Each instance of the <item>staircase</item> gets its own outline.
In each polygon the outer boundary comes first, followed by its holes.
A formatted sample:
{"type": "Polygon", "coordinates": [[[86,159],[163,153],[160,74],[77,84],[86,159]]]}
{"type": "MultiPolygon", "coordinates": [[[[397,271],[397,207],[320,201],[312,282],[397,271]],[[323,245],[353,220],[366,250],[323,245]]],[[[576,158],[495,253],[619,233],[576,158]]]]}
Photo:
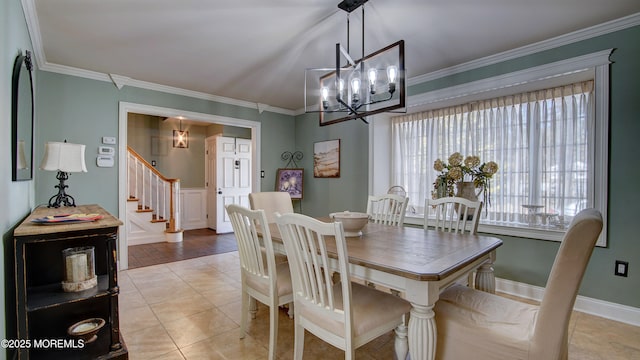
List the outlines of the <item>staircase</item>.
{"type": "Polygon", "coordinates": [[[180,180],[166,178],[131,148],[127,146],[128,154],[127,158],[128,164],[127,183],[129,196],[127,200],[126,233],[128,245],[135,245],[159,242],[181,242],[183,237],[183,231],[180,224],[180,206],[179,202],[180,180]]]}

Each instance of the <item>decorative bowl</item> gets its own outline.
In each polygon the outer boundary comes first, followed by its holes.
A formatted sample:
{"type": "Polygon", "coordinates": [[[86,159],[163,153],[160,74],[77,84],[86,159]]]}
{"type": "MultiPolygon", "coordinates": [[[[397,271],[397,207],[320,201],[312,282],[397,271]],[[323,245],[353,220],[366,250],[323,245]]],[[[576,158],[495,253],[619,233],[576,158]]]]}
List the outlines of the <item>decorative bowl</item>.
{"type": "Polygon", "coordinates": [[[369,220],[370,216],[366,213],[356,212],[345,211],[341,212],[331,213],[329,216],[333,219],[338,222],[342,222],[346,237],[352,237],[361,236],[362,232],[361,230],[365,227],[369,220]]]}
{"type": "Polygon", "coordinates": [[[80,339],[84,340],[84,343],[91,343],[97,339],[97,333],[106,323],[104,319],[100,318],[91,318],[76,323],[70,326],[67,331],[70,336],[80,339]]]}

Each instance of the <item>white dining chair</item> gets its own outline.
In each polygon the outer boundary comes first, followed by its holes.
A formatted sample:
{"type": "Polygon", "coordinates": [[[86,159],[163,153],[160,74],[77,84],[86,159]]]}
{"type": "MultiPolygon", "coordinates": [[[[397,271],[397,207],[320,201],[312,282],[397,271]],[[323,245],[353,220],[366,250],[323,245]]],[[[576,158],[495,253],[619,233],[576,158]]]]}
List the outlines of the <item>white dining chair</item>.
{"type": "Polygon", "coordinates": [[[306,330],[328,343],[345,351],[345,359],[354,359],[356,349],[402,324],[402,316],[411,310],[410,303],[398,297],[348,281],[332,282],[330,275],[331,271],[338,271],[343,279],[350,279],[347,249],[343,226],[341,222],[325,223],[301,214],[285,214],[277,217],[276,221],[283,240],[289,261],[293,285],[295,310],[294,323],[294,360],[302,359],[304,347],[304,335],[306,330]],[[327,242],[334,242],[337,249],[337,261],[338,269],[331,267],[327,247],[327,242]]]}
{"type": "Polygon", "coordinates": [[[368,195],[367,208],[366,212],[371,216],[371,222],[376,223],[395,226],[403,226],[404,222],[405,214],[409,199],[408,197],[394,194],[385,194],[381,195],[368,195]]]}
{"type": "MultiPolygon", "coordinates": [[[[265,211],[267,223],[275,223],[275,213],[277,212],[281,214],[288,213],[293,213],[294,211],[292,200],[290,194],[287,192],[282,192],[275,191],[271,192],[255,192],[249,194],[249,201],[251,209],[256,210],[261,209],[265,211]]],[[[286,255],[276,252],[275,257],[276,262],[278,263],[287,261],[286,255]]]]}
{"type": "Polygon", "coordinates": [[[602,228],[602,216],[596,209],[586,209],[575,216],[562,241],[551,270],[540,306],[531,305],[522,302],[456,285],[444,291],[434,309],[438,333],[437,337],[436,358],[442,360],[475,359],[480,360],[521,359],[544,360],[566,360],[568,355],[568,329],[570,317],[583,276],[594,247],[602,228]]]}
{"type": "MultiPolygon", "coordinates": [[[[370,195],[368,196],[366,213],[370,216],[370,222],[380,224],[395,226],[403,226],[407,206],[409,201],[408,197],[396,194],[387,193],[382,195],[370,195]]],[[[375,284],[371,282],[365,283],[370,287],[375,288],[375,284]]],[[[394,294],[399,295],[399,291],[392,289],[389,290],[394,294]]]]}
{"type": "MultiPolygon", "coordinates": [[[[442,197],[437,199],[431,199],[427,198],[425,201],[424,222],[424,228],[427,229],[432,225],[435,230],[439,231],[463,234],[476,234],[480,215],[483,205],[482,201],[474,201],[460,197],[442,197]]],[[[476,271],[471,272],[464,281],[470,286],[474,287],[474,284],[482,284],[482,290],[495,294],[495,278],[492,267],[495,260],[495,253],[492,253],[491,258],[481,265],[477,273],[478,281],[473,281],[476,275],[476,271]]]]}
{"type": "Polygon", "coordinates": [[[460,197],[444,197],[436,199],[431,199],[427,198],[425,202],[424,221],[424,226],[426,230],[431,220],[435,230],[446,232],[476,234],[480,215],[483,204],[481,201],[473,201],[460,197]]]}
{"type": "Polygon", "coordinates": [[[288,192],[279,192],[276,191],[272,192],[255,192],[249,194],[249,201],[251,209],[255,210],[260,209],[264,209],[268,223],[275,223],[275,212],[279,212],[281,214],[290,213],[294,212],[291,196],[288,192]]]}
{"type": "Polygon", "coordinates": [[[250,302],[254,299],[268,306],[270,314],[269,360],[275,359],[278,328],[278,307],[293,302],[293,292],[288,262],[276,262],[271,236],[264,210],[253,210],[230,203],[226,208],[232,224],[237,242],[241,268],[242,300],[240,338],[245,338],[246,332],[250,302]],[[257,235],[261,232],[261,238],[257,235]]]}

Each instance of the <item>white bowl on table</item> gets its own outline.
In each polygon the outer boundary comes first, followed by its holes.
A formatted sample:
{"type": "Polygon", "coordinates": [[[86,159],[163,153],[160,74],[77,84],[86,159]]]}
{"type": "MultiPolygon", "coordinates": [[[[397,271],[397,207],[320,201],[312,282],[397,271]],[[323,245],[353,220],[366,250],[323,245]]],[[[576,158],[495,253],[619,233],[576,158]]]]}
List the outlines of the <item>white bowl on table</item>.
{"type": "Polygon", "coordinates": [[[346,237],[356,237],[362,235],[362,229],[365,227],[369,220],[370,216],[365,213],[357,212],[343,211],[329,214],[330,218],[334,219],[337,222],[342,222],[344,231],[346,237]]]}

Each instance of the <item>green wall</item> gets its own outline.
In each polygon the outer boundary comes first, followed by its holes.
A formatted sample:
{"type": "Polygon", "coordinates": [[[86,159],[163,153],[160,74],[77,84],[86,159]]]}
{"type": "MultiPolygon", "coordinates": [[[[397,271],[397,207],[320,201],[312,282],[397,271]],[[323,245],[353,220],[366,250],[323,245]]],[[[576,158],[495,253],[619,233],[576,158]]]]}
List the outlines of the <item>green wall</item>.
{"type": "Polygon", "coordinates": [[[188,132],[188,148],[173,148],[173,131],[180,128],[179,120],[173,119],[165,119],[154,115],[129,114],[127,122],[127,145],[135,151],[149,163],[155,162],[155,168],[166,178],[180,179],[181,188],[205,188],[205,141],[209,125],[183,124],[182,129],[188,132]]]}
{"type": "Polygon", "coordinates": [[[304,198],[301,204],[303,213],[313,216],[325,216],[332,212],[348,210],[353,211],[365,211],[368,193],[368,160],[369,132],[368,125],[361,121],[349,121],[321,127],[319,125],[318,114],[312,113],[296,117],[296,150],[301,151],[305,157],[297,164],[304,169],[304,198]],[[340,178],[313,178],[313,148],[315,142],[340,139],[340,178]]]}
{"type": "MultiPolygon", "coordinates": [[[[445,77],[410,87],[409,94],[414,95],[482,79],[615,47],[612,57],[610,87],[610,118],[608,247],[595,249],[583,280],[580,295],[640,308],[640,243],[635,226],[637,222],[637,212],[631,207],[640,202],[640,190],[636,187],[640,176],[640,166],[636,166],[637,151],[636,146],[640,132],[638,89],[640,82],[640,26],[638,26],[572,44],[473,70],[445,77]],[[629,261],[629,276],[625,278],[613,275],[615,260],[629,261]]],[[[366,199],[368,153],[366,144],[367,131],[361,122],[355,121],[324,127],[317,126],[317,117],[305,116],[296,117],[296,147],[306,153],[311,151],[313,141],[341,138],[343,142],[342,165],[345,177],[338,180],[306,178],[305,183],[305,210],[315,215],[325,215],[331,211],[347,209],[363,209],[366,199]]],[[[501,236],[505,244],[498,250],[495,272],[498,277],[544,287],[559,245],[557,242],[501,236]]],[[[312,157],[305,157],[305,171],[310,174],[312,166],[312,157]]]]}
{"type": "MultiPolygon", "coordinates": [[[[34,180],[28,181],[15,182],[11,181],[11,110],[12,106],[11,95],[12,71],[16,56],[27,50],[32,51],[31,41],[27,29],[24,14],[19,0],[2,0],[0,4],[0,65],[0,142],[2,149],[0,153],[0,204],[0,232],[4,243],[0,251],[0,258],[3,265],[0,274],[0,283],[5,286],[0,286],[0,339],[15,338],[15,334],[9,330],[16,321],[10,314],[14,306],[13,299],[14,288],[11,263],[12,251],[13,229],[30,213],[34,203],[34,180]],[[5,307],[10,311],[4,312],[5,307]]],[[[9,357],[6,352],[0,349],[0,360],[9,357]]],[[[37,75],[33,79],[37,84],[37,75]]]]}
{"type": "MultiPolygon", "coordinates": [[[[102,136],[118,136],[118,110],[120,101],[217,115],[245,120],[260,121],[262,125],[261,164],[268,176],[261,182],[262,189],[271,189],[275,181],[274,175],[276,167],[281,167],[278,160],[281,152],[294,147],[294,117],[265,111],[260,115],[257,110],[138,88],[126,86],[119,90],[111,83],[48,72],[38,71],[39,81],[37,89],[36,111],[39,115],[36,120],[36,128],[40,128],[35,140],[35,149],[36,159],[42,154],[45,141],[66,141],[87,144],[86,157],[87,173],[72,173],[68,182],[70,194],[76,198],[77,203],[87,204],[97,203],[114,214],[118,214],[118,167],[117,160],[114,168],[97,168],[95,160],[102,136]]],[[[35,179],[36,203],[44,203],[54,194],[55,174],[37,169],[35,179]]],[[[126,140],[118,138],[118,143],[126,140]]]]}
{"type": "MultiPolygon", "coordinates": [[[[35,166],[40,162],[44,142],[65,140],[86,144],[88,173],[72,174],[69,182],[70,192],[81,203],[98,203],[114,214],[118,214],[118,163],[112,168],[96,168],[95,159],[102,136],[118,136],[118,105],[120,101],[177,109],[261,122],[261,165],[265,173],[260,190],[269,191],[274,189],[276,169],[287,165],[279,156],[285,151],[303,151],[304,159],[298,164],[305,169],[304,200],[298,204],[304,213],[317,216],[340,210],[364,210],[368,191],[368,164],[369,128],[360,121],[351,121],[319,128],[317,116],[305,114],[295,117],[204,100],[127,86],[119,90],[111,83],[41,71],[36,71],[35,166]],[[313,142],[341,138],[341,177],[336,179],[313,178],[313,142]]],[[[635,186],[640,178],[640,167],[636,166],[634,146],[640,133],[640,104],[637,87],[640,82],[640,26],[573,44],[409,87],[409,93],[414,95],[608,48],[615,48],[611,70],[611,96],[608,248],[596,248],[581,288],[581,295],[640,308],[640,243],[634,226],[637,212],[631,206],[640,202],[640,193],[635,186]],[[629,278],[612,276],[615,259],[630,261],[629,278]]],[[[0,171],[5,175],[0,178],[0,225],[5,246],[11,242],[12,230],[31,210],[35,204],[45,203],[54,192],[55,178],[53,173],[35,170],[35,181],[10,182],[10,149],[11,69],[16,55],[21,51],[32,48],[19,0],[7,0],[0,5],[0,38],[2,69],[0,73],[0,132],[6,151],[0,151],[0,171]]],[[[496,274],[500,277],[543,287],[560,243],[502,236],[504,244],[498,251],[496,274]]],[[[12,322],[0,312],[0,321],[6,324],[12,322]]],[[[0,328],[0,337],[7,338],[6,328],[0,328]]],[[[0,301],[4,304],[6,288],[2,289],[0,301]]],[[[9,254],[3,249],[4,266],[9,254]]]]}
{"type": "Polygon", "coordinates": [[[251,139],[251,129],[217,124],[207,124],[185,121],[182,126],[183,130],[188,131],[189,139],[189,148],[173,148],[173,130],[180,129],[180,122],[176,119],[150,115],[129,113],[127,123],[127,145],[149,163],[155,162],[155,167],[164,177],[180,179],[182,189],[205,187],[205,146],[206,138],[217,135],[247,139],[251,139]]]}

